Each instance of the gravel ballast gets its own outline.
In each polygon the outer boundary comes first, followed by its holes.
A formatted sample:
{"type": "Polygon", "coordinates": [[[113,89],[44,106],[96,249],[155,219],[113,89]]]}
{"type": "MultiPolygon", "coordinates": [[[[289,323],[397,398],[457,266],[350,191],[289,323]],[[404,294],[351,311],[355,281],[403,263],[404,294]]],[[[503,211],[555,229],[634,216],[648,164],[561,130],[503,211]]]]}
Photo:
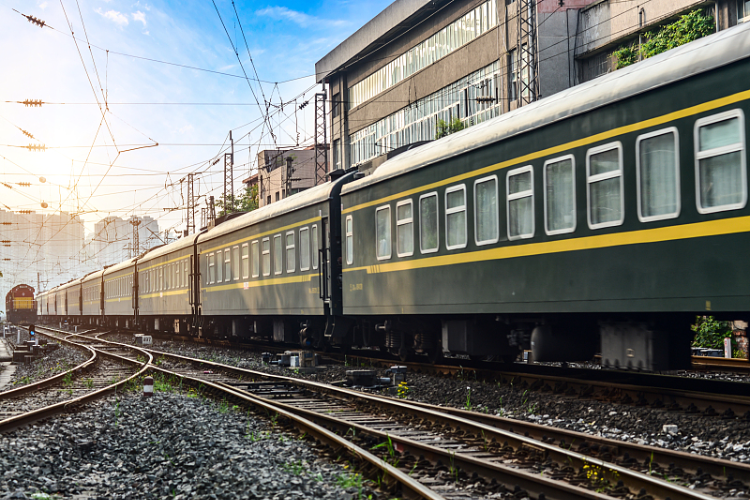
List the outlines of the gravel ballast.
{"type": "Polygon", "coordinates": [[[0,498],[25,498],[39,492],[56,493],[59,498],[79,498],[124,500],[167,498],[176,500],[195,499],[295,499],[302,498],[339,499],[380,497],[365,487],[360,490],[355,476],[343,465],[330,463],[319,455],[309,442],[282,431],[278,427],[223,404],[172,392],[157,392],[151,399],[127,394],[90,404],[81,412],[52,419],[27,428],[0,435],[0,498]]]}

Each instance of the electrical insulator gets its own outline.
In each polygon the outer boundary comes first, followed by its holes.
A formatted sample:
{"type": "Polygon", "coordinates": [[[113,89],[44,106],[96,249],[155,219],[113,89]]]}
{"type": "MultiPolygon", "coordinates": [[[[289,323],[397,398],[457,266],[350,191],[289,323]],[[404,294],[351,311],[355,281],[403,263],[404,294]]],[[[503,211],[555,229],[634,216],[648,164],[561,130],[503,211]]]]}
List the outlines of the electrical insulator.
{"type": "Polygon", "coordinates": [[[9,261],[12,259],[8,258],[3,258],[4,261],[9,261]]]}
{"type": "Polygon", "coordinates": [[[31,185],[31,183],[27,182],[20,182],[16,184],[23,187],[30,187],[31,185]]]}
{"type": "Polygon", "coordinates": [[[21,210],[16,213],[23,214],[31,214],[31,210],[21,210]]]}
{"type": "Polygon", "coordinates": [[[44,151],[47,149],[45,145],[36,145],[30,144],[27,146],[22,146],[25,148],[29,150],[30,151],[44,151]]]}
{"type": "Polygon", "coordinates": [[[11,222],[0,222],[0,225],[10,225],[13,223],[11,222]]]}
{"type": "Polygon", "coordinates": [[[299,104],[299,109],[303,109],[308,105],[309,101],[307,101],[303,102],[300,106],[299,104]]]}
{"type": "Polygon", "coordinates": [[[30,138],[35,139],[31,133],[23,129],[18,128],[20,129],[23,134],[30,138]]]}
{"type": "Polygon", "coordinates": [[[0,182],[0,184],[1,184],[10,189],[12,189],[14,188],[10,185],[4,182],[0,182]]]}
{"type": "Polygon", "coordinates": [[[27,99],[27,100],[20,102],[22,103],[26,106],[37,107],[41,107],[43,103],[42,99],[34,100],[27,99]]]}
{"type": "Polygon", "coordinates": [[[46,25],[45,21],[39,19],[33,16],[29,15],[24,15],[29,21],[30,22],[37,25],[41,28],[42,28],[46,25]]]}
{"type": "Polygon", "coordinates": [[[1,240],[0,243],[7,244],[11,243],[11,241],[9,240],[1,240]]]}

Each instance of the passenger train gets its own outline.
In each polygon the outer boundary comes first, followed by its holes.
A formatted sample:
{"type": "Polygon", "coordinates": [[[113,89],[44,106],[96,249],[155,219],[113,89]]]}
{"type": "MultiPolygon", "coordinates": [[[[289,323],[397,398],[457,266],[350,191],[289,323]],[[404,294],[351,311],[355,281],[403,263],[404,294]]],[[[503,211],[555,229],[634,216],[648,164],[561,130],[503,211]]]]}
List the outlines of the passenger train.
{"type": "Polygon", "coordinates": [[[36,321],[37,307],[35,303],[34,296],[35,291],[33,287],[25,284],[19,284],[14,287],[6,294],[5,303],[6,318],[9,323],[20,325],[28,325],[32,324],[36,321]]]}
{"type": "Polygon", "coordinates": [[[748,319],[750,262],[743,252],[750,244],[746,139],[750,109],[750,22],[710,36],[569,89],[389,159],[369,177],[354,171],[332,173],[328,182],[157,249],[39,294],[39,316],[45,320],[224,338],[262,337],[279,342],[316,346],[375,346],[405,358],[418,353],[436,359],[446,353],[510,360],[527,347],[539,361],[582,360],[600,351],[605,366],[659,371],[689,364],[690,324],[698,313],[729,319],[748,319]]]}

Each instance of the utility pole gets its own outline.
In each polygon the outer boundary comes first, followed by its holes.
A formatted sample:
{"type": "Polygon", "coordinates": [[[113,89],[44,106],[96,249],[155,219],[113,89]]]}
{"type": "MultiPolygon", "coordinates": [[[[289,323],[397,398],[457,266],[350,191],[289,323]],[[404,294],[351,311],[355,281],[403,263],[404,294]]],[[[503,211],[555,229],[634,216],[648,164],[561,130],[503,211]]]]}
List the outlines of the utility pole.
{"type": "Polygon", "coordinates": [[[326,126],[326,97],[325,84],[323,84],[323,93],[315,93],[315,185],[320,185],[326,182],[326,178],[328,173],[328,150],[326,126]]]}
{"type": "Polygon", "coordinates": [[[224,160],[224,210],[226,216],[234,211],[234,200],[233,177],[234,151],[234,145],[232,136],[232,132],[230,129],[229,136],[231,147],[231,153],[225,153],[224,160]]]}
{"type": "Polygon", "coordinates": [[[194,201],[194,173],[189,173],[187,181],[187,234],[195,233],[195,215],[194,210],[195,206],[194,201]]]}
{"type": "Polygon", "coordinates": [[[207,225],[209,229],[215,226],[216,215],[215,208],[214,200],[214,196],[210,196],[209,198],[208,217],[208,221],[207,225]]]}
{"type": "Polygon", "coordinates": [[[536,4],[535,0],[519,0],[518,9],[518,36],[517,40],[518,54],[519,82],[518,103],[519,107],[540,99],[540,90],[538,74],[537,45],[536,4]]]}

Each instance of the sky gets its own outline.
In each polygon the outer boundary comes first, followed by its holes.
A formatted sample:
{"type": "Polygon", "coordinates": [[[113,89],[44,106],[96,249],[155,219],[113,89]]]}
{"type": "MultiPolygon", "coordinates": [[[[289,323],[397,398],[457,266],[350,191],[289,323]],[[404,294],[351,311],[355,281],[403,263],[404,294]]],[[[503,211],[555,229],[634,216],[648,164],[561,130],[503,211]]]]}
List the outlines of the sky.
{"type": "Polygon", "coordinates": [[[102,0],[0,0],[0,181],[13,187],[0,186],[0,210],[67,211],[82,216],[90,232],[95,222],[106,216],[147,215],[159,219],[161,228],[184,228],[186,183],[181,181],[190,172],[202,172],[195,186],[196,194],[219,196],[223,189],[223,163],[208,167],[226,148],[230,128],[235,140],[235,189],[252,171],[258,149],[310,145],[313,141],[314,100],[301,111],[298,107],[321,89],[314,80],[314,64],[388,5],[390,0],[355,1],[351,0],[248,2],[197,0],[189,2],[102,0]],[[34,24],[15,11],[45,21],[45,28],[34,24]],[[45,101],[40,108],[17,103],[28,99],[45,101]],[[47,146],[46,151],[31,151],[21,147],[30,145],[47,146]]]}

